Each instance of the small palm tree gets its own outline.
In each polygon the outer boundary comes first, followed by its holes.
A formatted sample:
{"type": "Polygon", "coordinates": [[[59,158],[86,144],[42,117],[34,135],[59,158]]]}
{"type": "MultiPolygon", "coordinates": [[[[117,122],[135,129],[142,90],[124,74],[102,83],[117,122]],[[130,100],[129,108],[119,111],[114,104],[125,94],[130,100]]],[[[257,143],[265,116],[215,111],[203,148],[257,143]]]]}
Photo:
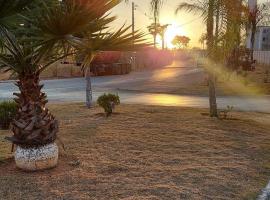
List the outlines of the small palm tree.
{"type": "Polygon", "coordinates": [[[146,35],[137,31],[136,30],[134,34],[130,31],[131,27],[121,27],[118,31],[114,32],[101,32],[93,36],[92,34],[84,34],[81,39],[74,43],[74,46],[77,50],[77,54],[84,58],[82,68],[85,73],[86,81],[86,106],[91,109],[92,103],[92,88],[90,72],[90,67],[92,62],[97,54],[101,52],[110,51],[133,51],[144,47],[149,44],[143,43],[145,39],[141,39],[146,35]]]}
{"type": "MultiPolygon", "coordinates": [[[[198,1],[191,3],[184,3],[180,4],[176,10],[176,12],[180,12],[179,11],[184,9],[189,12],[198,12],[198,10],[206,21],[207,34],[206,35],[207,43],[207,47],[208,53],[210,60],[214,58],[213,53],[214,55],[214,40],[215,42],[214,35],[214,25],[215,9],[216,1],[214,0],[206,0],[202,1],[198,1]]],[[[212,117],[216,117],[218,116],[217,109],[216,97],[215,82],[215,76],[213,72],[208,70],[209,72],[209,95],[210,115],[212,117]]]]}
{"type": "MultiPolygon", "coordinates": [[[[70,55],[74,55],[80,53],[84,54],[84,66],[89,66],[96,52],[102,50],[119,50],[125,48],[130,49],[133,44],[133,38],[130,33],[127,33],[128,28],[122,28],[114,33],[104,32],[109,23],[113,21],[116,17],[109,17],[106,13],[121,2],[120,0],[66,0],[62,2],[56,1],[52,4],[45,3],[41,3],[42,9],[37,12],[31,12],[37,8],[34,3],[29,5],[29,1],[20,1],[0,0],[0,4],[5,6],[0,8],[7,11],[0,14],[0,24],[2,50],[0,54],[0,69],[7,71],[11,71],[16,74],[18,78],[17,85],[20,92],[13,94],[17,97],[15,100],[18,105],[18,113],[12,125],[13,137],[7,138],[15,144],[28,147],[45,145],[54,142],[57,136],[58,128],[58,122],[46,107],[47,100],[46,95],[42,90],[43,86],[40,82],[40,73],[53,63],[70,55]],[[11,26],[9,23],[11,19],[15,19],[11,26]],[[23,24],[18,27],[18,23],[23,24]]],[[[139,47],[143,46],[142,34],[136,32],[135,37],[135,47],[139,47]]]]}

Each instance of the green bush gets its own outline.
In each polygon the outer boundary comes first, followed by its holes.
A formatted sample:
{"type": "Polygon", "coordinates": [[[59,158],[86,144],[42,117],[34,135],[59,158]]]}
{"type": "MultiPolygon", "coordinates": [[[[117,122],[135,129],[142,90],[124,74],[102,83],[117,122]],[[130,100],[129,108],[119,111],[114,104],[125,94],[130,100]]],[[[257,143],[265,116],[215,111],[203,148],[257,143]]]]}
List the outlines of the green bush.
{"type": "Polygon", "coordinates": [[[112,114],[115,107],[115,106],[120,104],[120,99],[118,95],[110,94],[104,94],[98,98],[97,103],[97,104],[103,108],[107,116],[110,116],[112,114]]]}
{"type": "Polygon", "coordinates": [[[8,129],[10,126],[11,121],[13,120],[16,114],[17,110],[17,104],[15,102],[11,101],[5,101],[0,103],[0,128],[3,129],[8,129]]]}

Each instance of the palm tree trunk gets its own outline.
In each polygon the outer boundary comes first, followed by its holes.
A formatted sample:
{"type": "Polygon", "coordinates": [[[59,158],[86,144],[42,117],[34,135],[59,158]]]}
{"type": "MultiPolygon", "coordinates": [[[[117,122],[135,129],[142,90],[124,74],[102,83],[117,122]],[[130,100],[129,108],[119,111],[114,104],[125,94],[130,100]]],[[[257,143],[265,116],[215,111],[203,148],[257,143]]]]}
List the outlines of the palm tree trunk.
{"type": "MultiPolygon", "coordinates": [[[[214,27],[214,0],[209,0],[208,12],[207,21],[207,47],[210,61],[214,59],[214,33],[213,35],[214,27]]],[[[213,117],[218,117],[217,108],[216,97],[215,80],[215,76],[210,66],[209,73],[209,96],[210,116],[213,117]]]]}
{"type": "Polygon", "coordinates": [[[216,96],[216,89],[215,85],[216,79],[214,75],[209,73],[209,98],[210,112],[210,116],[213,117],[218,117],[217,105],[216,96]]]}
{"type": "Polygon", "coordinates": [[[89,110],[92,106],[92,89],[91,76],[90,67],[88,67],[85,72],[86,86],[86,105],[88,109],[89,107],[89,110]]]}
{"type": "Polygon", "coordinates": [[[157,40],[157,17],[158,17],[156,13],[158,12],[156,11],[155,10],[154,19],[154,27],[155,25],[154,29],[155,28],[154,32],[155,30],[154,39],[154,46],[156,49],[157,42],[156,44],[157,40]]]}
{"type": "Polygon", "coordinates": [[[216,19],[215,26],[216,24],[215,31],[215,46],[217,46],[218,42],[219,33],[219,29],[220,15],[220,0],[217,0],[216,13],[216,19]]]}
{"type": "Polygon", "coordinates": [[[154,36],[154,47],[156,48],[157,35],[155,33],[154,36]]]}
{"type": "Polygon", "coordinates": [[[7,138],[15,144],[27,147],[40,146],[52,143],[56,140],[56,135],[58,131],[58,122],[45,106],[48,101],[46,95],[40,90],[44,87],[40,83],[38,72],[37,74],[31,74],[20,76],[18,81],[16,84],[21,92],[13,94],[18,97],[14,99],[18,106],[18,112],[12,124],[12,129],[14,136],[10,138],[7,138]]]}
{"type": "Polygon", "coordinates": [[[251,29],[251,59],[253,62],[254,56],[255,40],[255,38],[257,27],[256,20],[256,16],[252,19],[251,26],[252,26],[251,29]]]}
{"type": "Polygon", "coordinates": [[[163,32],[162,37],[162,50],[166,49],[165,48],[165,37],[163,32]]]}

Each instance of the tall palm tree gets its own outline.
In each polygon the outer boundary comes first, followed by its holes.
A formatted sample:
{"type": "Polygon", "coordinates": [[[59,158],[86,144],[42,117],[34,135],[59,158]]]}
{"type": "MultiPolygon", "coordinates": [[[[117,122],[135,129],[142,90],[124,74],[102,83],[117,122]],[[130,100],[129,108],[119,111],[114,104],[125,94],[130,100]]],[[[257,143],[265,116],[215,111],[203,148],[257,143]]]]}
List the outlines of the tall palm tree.
{"type": "MultiPolygon", "coordinates": [[[[194,1],[187,3],[186,2],[179,4],[178,8],[176,9],[176,13],[177,13],[181,10],[185,10],[189,12],[200,13],[200,14],[206,22],[206,27],[207,31],[206,38],[207,44],[207,48],[209,60],[213,60],[214,58],[215,46],[215,41],[214,28],[215,20],[214,22],[215,16],[216,6],[218,5],[216,0],[205,0],[201,1],[194,1]]],[[[215,83],[215,76],[212,70],[208,70],[209,79],[208,77],[209,85],[209,94],[210,116],[212,117],[216,117],[218,116],[217,109],[216,94],[215,83]]],[[[216,33],[218,33],[218,28],[219,30],[218,24],[219,24],[217,19],[216,24],[216,33]]],[[[219,18],[219,14],[218,12],[218,16],[219,18]]]]}
{"type": "Polygon", "coordinates": [[[204,48],[206,39],[206,34],[204,33],[200,36],[199,41],[202,45],[203,50],[205,47],[204,48]]]}
{"type": "MultiPolygon", "coordinates": [[[[214,58],[214,31],[213,33],[214,27],[214,14],[215,0],[209,0],[208,3],[207,25],[207,47],[208,53],[210,60],[213,60],[214,58]]],[[[209,96],[210,112],[210,116],[213,117],[218,117],[217,108],[216,94],[215,83],[215,75],[211,70],[207,70],[209,71],[209,96]]]]}
{"type": "Polygon", "coordinates": [[[165,34],[167,29],[169,25],[170,24],[164,24],[166,25],[162,25],[159,27],[159,31],[158,31],[161,37],[162,41],[162,48],[164,51],[165,47],[165,34]]]}
{"type": "Polygon", "coordinates": [[[242,0],[233,0],[235,1],[230,0],[226,0],[224,3],[224,7],[226,14],[226,25],[224,33],[225,45],[227,53],[227,54],[231,54],[231,53],[234,49],[239,48],[241,41],[241,27],[243,23],[242,13],[243,9],[243,4],[242,0]]]}
{"type": "MultiPolygon", "coordinates": [[[[161,27],[163,27],[158,23],[152,23],[151,25],[147,27],[149,32],[153,37],[154,41],[154,46],[156,49],[157,45],[157,36],[160,35],[161,35],[162,39],[164,38],[163,36],[162,38],[162,33],[163,35],[164,36],[164,33],[161,32],[163,31],[161,27]]],[[[162,41],[163,43],[163,40],[162,41]]]]}
{"type": "MultiPolygon", "coordinates": [[[[46,107],[47,100],[46,95],[42,90],[43,86],[40,82],[40,73],[53,63],[69,55],[73,55],[79,53],[83,53],[84,57],[84,66],[88,66],[93,58],[93,52],[110,49],[118,50],[125,47],[129,49],[133,37],[127,32],[129,28],[122,28],[114,33],[108,32],[104,32],[109,23],[113,21],[116,17],[109,17],[106,13],[121,2],[121,0],[66,0],[62,2],[58,2],[52,6],[43,2],[44,9],[40,12],[35,12],[35,16],[31,14],[31,6],[25,4],[23,9],[19,3],[23,1],[0,0],[2,6],[8,5],[2,10],[7,10],[11,9],[10,4],[12,1],[12,10],[5,15],[0,15],[0,26],[2,35],[1,42],[3,49],[0,54],[0,68],[15,73],[18,77],[17,85],[20,92],[13,94],[17,97],[15,100],[18,105],[18,113],[12,124],[12,130],[14,135],[8,139],[15,144],[27,147],[42,146],[54,142],[57,136],[58,128],[58,122],[46,107]],[[6,19],[17,18],[21,18],[12,25],[22,21],[30,25],[26,27],[24,26],[20,27],[28,34],[18,34],[6,25],[6,19]],[[22,14],[17,15],[18,11],[22,14]]],[[[137,32],[135,38],[135,44],[139,43],[138,46],[142,46],[142,34],[137,32]]]]}
{"type": "Polygon", "coordinates": [[[154,44],[156,48],[156,39],[157,39],[156,37],[159,30],[157,29],[161,26],[159,26],[159,21],[160,9],[164,1],[165,0],[151,0],[151,6],[153,14],[154,23],[153,24],[154,32],[153,30],[154,36],[154,44]]]}

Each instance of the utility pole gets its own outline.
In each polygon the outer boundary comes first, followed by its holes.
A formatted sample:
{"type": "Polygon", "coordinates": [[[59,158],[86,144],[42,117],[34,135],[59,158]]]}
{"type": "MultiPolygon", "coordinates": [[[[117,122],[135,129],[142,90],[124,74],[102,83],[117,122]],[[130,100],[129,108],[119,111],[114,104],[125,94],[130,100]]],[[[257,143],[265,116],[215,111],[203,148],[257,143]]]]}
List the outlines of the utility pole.
{"type": "MultiPolygon", "coordinates": [[[[133,43],[133,47],[135,47],[135,14],[136,6],[134,2],[132,2],[132,27],[133,43]]],[[[132,57],[132,68],[135,69],[136,67],[136,54],[133,50],[132,57]]]]}
{"type": "Polygon", "coordinates": [[[135,27],[135,11],[136,7],[135,9],[135,4],[136,3],[132,2],[132,27],[133,41],[134,41],[135,27]]]}

